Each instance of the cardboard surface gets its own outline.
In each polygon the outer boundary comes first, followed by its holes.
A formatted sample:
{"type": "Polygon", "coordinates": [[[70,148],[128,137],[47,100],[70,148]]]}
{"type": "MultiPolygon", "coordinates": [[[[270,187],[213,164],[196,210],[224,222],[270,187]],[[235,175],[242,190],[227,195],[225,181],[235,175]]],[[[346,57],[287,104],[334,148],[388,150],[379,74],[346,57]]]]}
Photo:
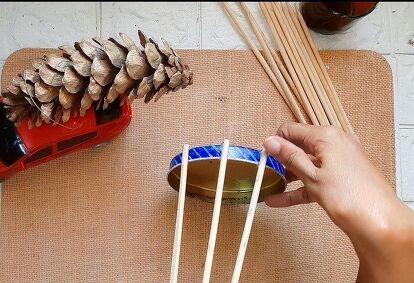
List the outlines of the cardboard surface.
{"type": "MultiPolygon", "coordinates": [[[[178,193],[168,186],[166,177],[170,158],[181,150],[184,143],[195,145],[221,142],[226,137],[234,144],[260,148],[265,137],[274,133],[282,122],[294,119],[285,104],[250,51],[187,51],[179,52],[194,71],[194,85],[180,92],[163,97],[159,102],[146,105],[141,101],[134,102],[133,119],[128,129],[107,147],[80,151],[18,174],[6,181],[2,190],[0,238],[0,282],[82,281],[87,282],[168,282],[170,269],[178,193]]],[[[259,203],[241,276],[241,282],[351,282],[355,280],[358,266],[358,260],[348,239],[316,204],[280,209],[271,209],[259,203]]],[[[381,55],[368,51],[352,51],[324,51],[322,55],[353,126],[375,165],[384,173],[391,183],[395,184],[392,77],[390,67],[381,55]]],[[[201,282],[213,205],[208,203],[186,198],[179,278],[179,282],[201,282]]],[[[230,282],[248,205],[230,205],[222,208],[212,273],[212,282],[230,282]]],[[[2,77],[3,87],[34,58],[50,50],[24,49],[12,54],[4,66],[2,77]]]]}

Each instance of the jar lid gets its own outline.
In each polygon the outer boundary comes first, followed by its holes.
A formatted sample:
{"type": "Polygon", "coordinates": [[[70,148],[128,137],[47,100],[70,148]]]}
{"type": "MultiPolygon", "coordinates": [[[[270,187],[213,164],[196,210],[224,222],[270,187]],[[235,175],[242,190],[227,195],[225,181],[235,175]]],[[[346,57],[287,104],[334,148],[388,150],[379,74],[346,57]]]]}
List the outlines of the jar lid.
{"type": "MultiPolygon", "coordinates": [[[[222,203],[249,203],[253,189],[257,172],[261,151],[241,146],[230,145],[229,148],[227,165],[222,199],[222,203]]],[[[186,194],[209,202],[214,202],[221,156],[222,145],[205,145],[194,147],[189,149],[189,158],[188,165],[186,194]]],[[[284,191],[286,187],[285,170],[281,163],[272,156],[267,156],[266,165],[259,197],[259,202],[263,201],[266,196],[284,191]]],[[[173,189],[179,191],[182,157],[182,152],[171,160],[168,176],[168,182],[173,189]]]]}

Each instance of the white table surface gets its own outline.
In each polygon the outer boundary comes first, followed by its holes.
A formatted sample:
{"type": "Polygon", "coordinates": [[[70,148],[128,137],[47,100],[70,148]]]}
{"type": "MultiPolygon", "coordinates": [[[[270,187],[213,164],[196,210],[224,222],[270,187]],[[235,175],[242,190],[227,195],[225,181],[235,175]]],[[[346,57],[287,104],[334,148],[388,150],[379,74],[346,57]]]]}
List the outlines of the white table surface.
{"type": "MultiPolygon", "coordinates": [[[[113,36],[122,31],[134,37],[138,29],[142,29],[145,33],[158,41],[162,37],[166,39],[176,48],[203,49],[247,49],[246,45],[234,29],[217,3],[178,3],[156,3],[110,3],[2,3],[0,5],[0,70],[9,54],[18,49],[25,47],[56,47],[65,43],[71,44],[75,41],[96,36],[113,36]]],[[[396,162],[397,192],[399,197],[414,209],[414,43],[410,44],[410,40],[414,41],[414,3],[400,3],[380,3],[374,12],[360,21],[345,33],[327,36],[313,34],[318,47],[322,49],[368,49],[376,51],[384,55],[392,67],[394,81],[396,162]]],[[[260,15],[256,3],[248,3],[256,15],[260,15]]],[[[261,19],[260,24],[264,27],[264,23],[261,19]]]]}

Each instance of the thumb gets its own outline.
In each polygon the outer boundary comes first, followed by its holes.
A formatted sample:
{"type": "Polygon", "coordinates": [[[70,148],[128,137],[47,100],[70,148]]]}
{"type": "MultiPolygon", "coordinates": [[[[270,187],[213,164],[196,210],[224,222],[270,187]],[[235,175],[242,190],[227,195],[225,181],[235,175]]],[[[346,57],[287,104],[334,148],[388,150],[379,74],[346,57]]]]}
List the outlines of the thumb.
{"type": "Polygon", "coordinates": [[[278,194],[274,194],[269,196],[265,198],[265,203],[270,207],[287,207],[295,205],[304,204],[309,203],[314,201],[308,191],[305,187],[304,187],[299,188],[299,189],[282,193],[278,194]]]}
{"type": "Polygon", "coordinates": [[[288,170],[293,173],[306,185],[306,183],[315,181],[317,168],[313,163],[309,157],[303,150],[287,140],[281,137],[277,136],[271,136],[266,139],[263,145],[267,153],[277,158],[286,168],[288,170]]]}

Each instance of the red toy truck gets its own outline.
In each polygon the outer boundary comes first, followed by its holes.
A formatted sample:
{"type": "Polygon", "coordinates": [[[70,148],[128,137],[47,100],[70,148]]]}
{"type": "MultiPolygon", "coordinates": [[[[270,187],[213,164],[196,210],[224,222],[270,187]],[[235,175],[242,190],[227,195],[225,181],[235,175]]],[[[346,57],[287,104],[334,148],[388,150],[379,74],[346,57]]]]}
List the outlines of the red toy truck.
{"type": "Polygon", "coordinates": [[[0,100],[0,181],[19,171],[45,162],[80,149],[100,145],[106,143],[122,132],[129,124],[131,120],[131,104],[126,100],[122,106],[118,102],[111,103],[106,110],[90,108],[84,117],[72,117],[62,126],[43,123],[40,127],[28,128],[27,121],[23,121],[21,125],[16,128],[6,117],[4,106],[0,100]]]}

